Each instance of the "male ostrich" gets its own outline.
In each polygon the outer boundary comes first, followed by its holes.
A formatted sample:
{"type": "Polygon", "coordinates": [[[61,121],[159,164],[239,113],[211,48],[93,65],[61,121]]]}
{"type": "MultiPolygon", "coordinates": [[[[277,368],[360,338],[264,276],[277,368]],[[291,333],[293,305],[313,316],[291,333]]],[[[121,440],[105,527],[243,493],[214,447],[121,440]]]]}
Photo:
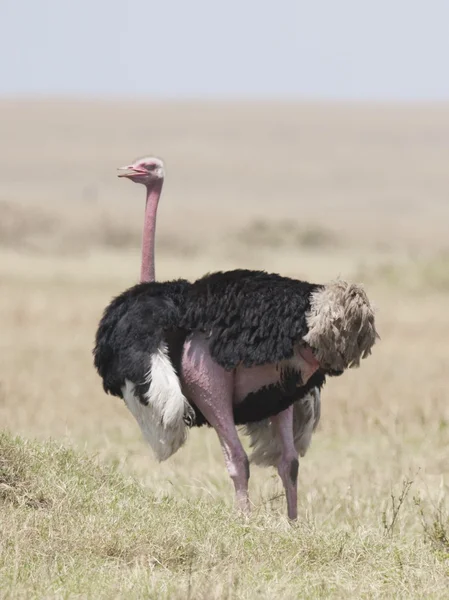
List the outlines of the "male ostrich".
{"type": "Polygon", "coordinates": [[[99,325],[94,352],[95,365],[102,378],[105,391],[124,399],[158,459],[165,460],[182,446],[189,427],[207,424],[217,431],[229,474],[234,483],[238,508],[247,513],[249,509],[248,490],[249,462],[237,433],[236,425],[244,425],[254,451],[250,459],[257,464],[276,466],[285,489],[289,519],[297,518],[297,492],[298,454],[304,456],[320,416],[320,391],[327,375],[338,375],[370,354],[377,337],[373,310],[362,288],[342,281],[319,285],[258,271],[238,270],[209,274],[193,283],[183,280],[155,283],[154,244],[156,213],[164,176],[163,162],[155,158],[143,158],[126,167],[120,176],[145,185],[147,193],[142,249],[141,283],[127,290],[112,301],[105,311],[99,325]]]}

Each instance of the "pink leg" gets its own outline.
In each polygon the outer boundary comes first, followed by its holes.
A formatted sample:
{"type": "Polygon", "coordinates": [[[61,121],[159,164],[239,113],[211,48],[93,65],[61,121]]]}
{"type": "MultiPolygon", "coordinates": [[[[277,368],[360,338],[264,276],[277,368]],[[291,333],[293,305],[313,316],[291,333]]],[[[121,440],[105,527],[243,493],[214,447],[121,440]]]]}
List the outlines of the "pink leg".
{"type": "Polygon", "coordinates": [[[271,418],[276,434],[281,442],[282,452],[281,458],[278,467],[278,472],[283,483],[286,494],[287,502],[288,517],[293,520],[297,518],[297,479],[299,466],[298,455],[294,442],[293,427],[293,406],[291,406],[277,415],[271,418]]]}
{"type": "Polygon", "coordinates": [[[234,482],[237,506],[245,513],[249,513],[248,487],[249,473],[249,461],[238,436],[233,417],[233,400],[234,374],[226,371],[211,359],[207,342],[201,335],[195,335],[185,343],[182,360],[182,376],[184,388],[187,394],[194,402],[218,435],[229,474],[234,482]]]}

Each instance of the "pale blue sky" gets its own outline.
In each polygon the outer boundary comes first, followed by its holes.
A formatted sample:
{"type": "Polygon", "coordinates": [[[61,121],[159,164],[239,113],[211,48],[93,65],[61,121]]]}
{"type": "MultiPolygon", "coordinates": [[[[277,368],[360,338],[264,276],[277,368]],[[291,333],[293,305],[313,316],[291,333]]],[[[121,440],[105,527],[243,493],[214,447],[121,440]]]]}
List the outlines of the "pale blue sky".
{"type": "Polygon", "coordinates": [[[166,98],[191,97],[269,97],[319,99],[403,99],[416,100],[449,99],[449,0],[184,0],[0,0],[0,95],[54,94],[91,96],[118,95],[166,98]]]}

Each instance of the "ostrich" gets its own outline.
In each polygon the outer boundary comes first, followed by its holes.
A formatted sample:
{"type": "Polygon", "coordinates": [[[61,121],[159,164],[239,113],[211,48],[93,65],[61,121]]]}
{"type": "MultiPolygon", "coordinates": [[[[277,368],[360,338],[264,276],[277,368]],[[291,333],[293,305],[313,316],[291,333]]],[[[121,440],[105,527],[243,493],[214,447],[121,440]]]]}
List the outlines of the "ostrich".
{"type": "Polygon", "coordinates": [[[297,498],[298,454],[304,457],[320,417],[320,392],[327,376],[341,375],[347,368],[359,366],[360,360],[368,356],[377,338],[373,310],[363,288],[340,280],[323,286],[264,272],[240,269],[209,274],[192,283],[182,279],[165,282],[155,282],[154,245],[157,208],[164,178],[164,166],[160,159],[146,157],[122,168],[120,175],[146,187],[146,204],[142,246],[141,282],[114,299],[104,311],[96,335],[94,363],[102,379],[105,391],[124,399],[158,460],[166,460],[184,444],[189,427],[207,425],[213,427],[218,436],[229,474],[234,483],[236,504],[243,513],[249,513],[248,483],[249,461],[237,432],[237,426],[242,425],[253,449],[251,462],[277,467],[286,494],[288,518],[297,518],[297,498]]]}

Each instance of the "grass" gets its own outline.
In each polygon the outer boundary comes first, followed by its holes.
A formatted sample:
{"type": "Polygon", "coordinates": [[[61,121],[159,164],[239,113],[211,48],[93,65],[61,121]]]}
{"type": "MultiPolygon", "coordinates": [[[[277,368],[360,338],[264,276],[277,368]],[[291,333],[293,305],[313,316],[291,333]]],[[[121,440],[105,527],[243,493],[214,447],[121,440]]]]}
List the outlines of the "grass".
{"type": "Polygon", "coordinates": [[[390,597],[407,597],[411,595],[445,598],[449,566],[448,521],[440,519],[420,529],[419,520],[424,511],[413,503],[381,517],[381,506],[371,506],[366,519],[366,506],[360,505],[354,514],[349,496],[340,500],[341,506],[326,516],[318,509],[315,518],[303,510],[298,523],[292,526],[271,511],[260,510],[248,521],[235,517],[226,504],[169,495],[159,498],[134,479],[123,475],[116,466],[105,465],[92,457],[56,443],[30,441],[4,433],[0,435],[0,577],[3,597],[91,597],[205,598],[390,597]]]}
{"type": "Polygon", "coordinates": [[[360,266],[357,275],[366,281],[371,282],[384,282],[389,286],[411,292],[419,292],[424,290],[426,294],[430,291],[437,293],[440,292],[448,293],[449,289],[449,254],[447,250],[442,252],[438,252],[429,256],[410,258],[406,260],[386,261],[381,262],[373,267],[360,266]]]}
{"type": "Polygon", "coordinates": [[[449,339],[447,229],[448,169],[437,140],[447,143],[447,107],[388,108],[341,106],[169,105],[42,102],[34,103],[0,102],[0,119],[6,141],[0,151],[0,598],[174,598],[251,600],[255,598],[446,598],[449,581],[448,465],[449,421],[447,360],[449,339]],[[167,159],[167,181],[158,219],[157,278],[197,277],[208,271],[238,267],[261,268],[318,282],[341,276],[362,281],[376,306],[380,343],[361,368],[327,382],[323,392],[321,421],[307,456],[300,461],[298,523],[288,524],[281,483],[274,470],[251,468],[252,517],[245,522],[233,512],[233,492],[214,431],[192,431],[186,445],[171,460],[157,465],[142,440],[139,429],[121,401],[105,395],[92,364],[93,337],[104,305],[138,278],[143,199],[135,186],[114,180],[114,167],[153,150],[167,159]],[[31,158],[23,170],[23,147],[31,158]]]}
{"type": "Polygon", "coordinates": [[[335,233],[320,225],[299,226],[293,221],[289,220],[275,221],[273,222],[257,219],[237,233],[236,237],[239,242],[249,247],[274,249],[283,247],[288,248],[302,247],[309,248],[333,248],[340,246],[340,241],[335,233]]]}

